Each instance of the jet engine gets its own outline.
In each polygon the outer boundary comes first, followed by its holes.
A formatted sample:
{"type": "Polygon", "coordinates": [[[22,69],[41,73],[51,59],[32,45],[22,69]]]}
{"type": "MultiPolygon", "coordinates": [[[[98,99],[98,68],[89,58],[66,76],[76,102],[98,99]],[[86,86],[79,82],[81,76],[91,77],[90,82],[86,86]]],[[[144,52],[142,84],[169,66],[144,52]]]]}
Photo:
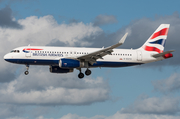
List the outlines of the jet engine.
{"type": "Polygon", "coordinates": [[[75,68],[84,67],[84,62],[80,62],[80,61],[75,59],[71,59],[63,58],[64,59],[60,59],[59,62],[59,67],[64,69],[65,67],[65,69],[68,68],[68,69],[71,68],[75,68]]]}
{"type": "Polygon", "coordinates": [[[73,69],[63,69],[58,66],[50,66],[50,72],[53,73],[68,73],[73,72],[73,69]]]}

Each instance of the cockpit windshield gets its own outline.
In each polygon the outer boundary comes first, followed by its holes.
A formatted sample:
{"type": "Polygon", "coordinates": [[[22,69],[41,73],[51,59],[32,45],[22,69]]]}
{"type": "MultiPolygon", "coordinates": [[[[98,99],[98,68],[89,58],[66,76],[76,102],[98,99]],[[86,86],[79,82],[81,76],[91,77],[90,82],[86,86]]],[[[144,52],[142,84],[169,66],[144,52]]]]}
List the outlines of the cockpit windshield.
{"type": "Polygon", "coordinates": [[[11,53],[19,53],[21,51],[17,50],[12,50],[11,53]]]}

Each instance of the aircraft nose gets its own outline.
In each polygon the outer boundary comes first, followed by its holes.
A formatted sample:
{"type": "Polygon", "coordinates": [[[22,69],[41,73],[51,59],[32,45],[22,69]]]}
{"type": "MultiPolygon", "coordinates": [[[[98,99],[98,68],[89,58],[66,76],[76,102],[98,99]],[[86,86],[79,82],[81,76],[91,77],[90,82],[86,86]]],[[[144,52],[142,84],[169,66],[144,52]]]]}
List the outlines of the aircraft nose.
{"type": "Polygon", "coordinates": [[[6,60],[10,59],[9,55],[7,53],[4,57],[4,60],[8,61],[6,60]]]}

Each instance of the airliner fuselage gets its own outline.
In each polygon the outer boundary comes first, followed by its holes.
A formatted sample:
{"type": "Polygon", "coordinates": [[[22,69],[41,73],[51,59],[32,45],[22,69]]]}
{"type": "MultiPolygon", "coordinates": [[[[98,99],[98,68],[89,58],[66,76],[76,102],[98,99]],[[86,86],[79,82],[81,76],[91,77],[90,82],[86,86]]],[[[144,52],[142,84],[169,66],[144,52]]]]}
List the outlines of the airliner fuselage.
{"type": "MultiPolygon", "coordinates": [[[[52,47],[32,46],[28,46],[30,47],[24,46],[26,47],[22,47],[16,48],[6,55],[4,57],[6,60],[7,61],[14,63],[20,64],[39,65],[59,65],[59,60],[65,58],[71,59],[75,59],[78,57],[94,52],[101,49],[95,48],[78,48],[58,47],[52,47]]],[[[114,52],[110,54],[105,56],[102,59],[98,59],[94,64],[91,65],[90,63],[89,67],[119,67],[135,65],[136,65],[148,62],[147,61],[147,59],[150,60],[157,60],[154,58],[148,59],[144,52],[144,60],[142,51],[138,50],[118,49],[114,49],[114,52]]]]}
{"type": "Polygon", "coordinates": [[[85,74],[90,76],[91,72],[88,68],[97,67],[122,67],[138,65],[142,64],[161,60],[172,57],[171,51],[163,52],[164,48],[165,40],[167,37],[167,33],[169,28],[169,24],[163,24],[158,27],[158,28],[146,42],[143,46],[137,49],[113,49],[123,44],[127,35],[126,33],[123,38],[116,44],[106,48],[89,48],[67,47],[58,47],[36,46],[29,46],[19,47],[14,49],[9,53],[4,56],[4,59],[9,62],[14,63],[21,64],[25,64],[27,67],[27,71],[25,71],[26,76],[29,72],[28,71],[29,65],[49,65],[50,67],[50,72],[55,73],[66,73],[73,72],[74,68],[78,69],[80,72],[78,76],[78,77],[83,79],[84,75],[81,71],[81,68],[87,68],[85,74]]]}

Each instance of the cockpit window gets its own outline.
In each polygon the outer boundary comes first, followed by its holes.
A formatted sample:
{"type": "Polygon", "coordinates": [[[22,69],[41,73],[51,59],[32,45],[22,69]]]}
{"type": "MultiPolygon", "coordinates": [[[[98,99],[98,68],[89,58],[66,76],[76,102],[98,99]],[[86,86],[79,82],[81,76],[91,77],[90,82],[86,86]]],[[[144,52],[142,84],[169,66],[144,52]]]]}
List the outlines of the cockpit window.
{"type": "Polygon", "coordinates": [[[11,53],[19,53],[21,51],[17,50],[12,50],[11,53]]]}

